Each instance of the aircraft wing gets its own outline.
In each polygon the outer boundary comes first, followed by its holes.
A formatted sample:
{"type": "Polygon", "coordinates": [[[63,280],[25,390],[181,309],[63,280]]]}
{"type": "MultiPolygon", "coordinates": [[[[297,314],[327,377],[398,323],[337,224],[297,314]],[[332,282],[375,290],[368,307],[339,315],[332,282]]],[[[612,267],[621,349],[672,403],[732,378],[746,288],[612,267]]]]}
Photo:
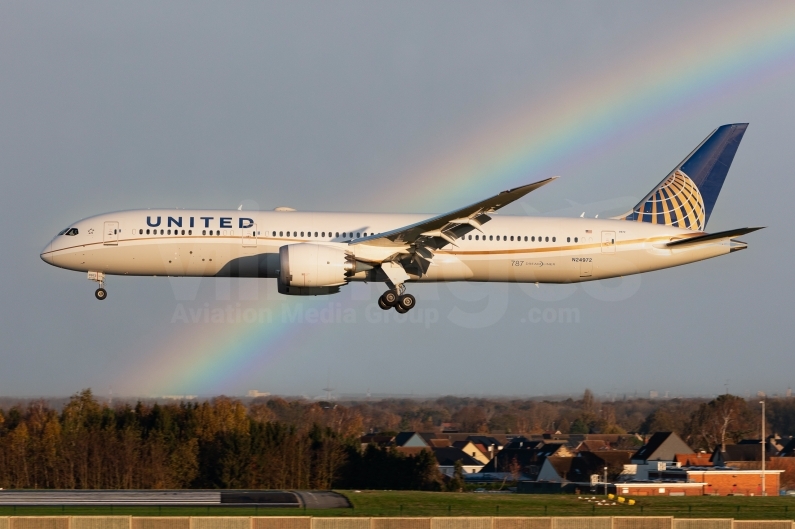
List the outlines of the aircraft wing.
{"type": "Polygon", "coordinates": [[[504,191],[487,199],[453,211],[413,224],[389,231],[355,239],[348,243],[353,245],[364,244],[379,246],[388,246],[403,247],[423,241],[432,242],[428,239],[440,239],[439,243],[443,246],[448,243],[454,244],[455,239],[461,235],[455,231],[460,227],[465,227],[465,231],[480,229],[481,225],[492,218],[487,215],[521,198],[529,193],[558,178],[556,176],[541,181],[504,191]]]}

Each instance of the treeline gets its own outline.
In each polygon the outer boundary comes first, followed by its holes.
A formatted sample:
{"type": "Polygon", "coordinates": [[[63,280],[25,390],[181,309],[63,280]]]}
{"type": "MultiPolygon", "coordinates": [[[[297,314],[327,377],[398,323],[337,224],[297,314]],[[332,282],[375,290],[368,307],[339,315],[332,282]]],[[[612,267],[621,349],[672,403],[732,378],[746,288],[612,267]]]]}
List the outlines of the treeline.
{"type": "MultiPolygon", "coordinates": [[[[442,483],[433,456],[427,452],[411,457],[372,447],[362,450],[358,437],[368,432],[440,431],[443,425],[472,433],[535,434],[548,431],[567,433],[637,433],[641,436],[658,431],[675,431],[695,449],[713,450],[717,445],[760,436],[761,416],[758,401],[725,394],[714,399],[598,399],[587,389],[580,398],[559,400],[442,397],[437,399],[387,399],[375,401],[317,402],[300,399],[262,398],[243,400],[220,397],[204,402],[158,403],[154,401],[103,404],[88,390],[52,405],[44,401],[0,401],[0,488],[126,489],[131,488],[343,488],[439,489],[442,483]]],[[[783,436],[795,435],[795,398],[768,399],[765,431],[783,436]]]]}
{"type": "Polygon", "coordinates": [[[271,399],[267,402],[244,406],[241,401],[222,397],[200,403],[118,405],[114,407],[99,403],[87,389],[70,399],[59,413],[39,400],[0,411],[0,488],[112,489],[201,488],[326,489],[336,486],[363,488],[376,484],[374,472],[387,471],[392,475],[390,488],[436,489],[440,481],[433,458],[428,453],[409,458],[384,449],[360,452],[361,417],[344,408],[271,399]],[[276,419],[276,415],[293,416],[292,422],[276,419]]]}
{"type": "MultiPolygon", "coordinates": [[[[674,398],[670,399],[622,398],[598,399],[588,389],[580,397],[555,400],[448,397],[421,400],[403,399],[387,399],[370,403],[350,402],[343,403],[362,415],[366,431],[433,431],[446,424],[463,432],[529,434],[558,431],[565,434],[610,433],[636,433],[642,436],[659,431],[675,431],[696,450],[712,450],[720,443],[733,443],[745,438],[761,436],[761,409],[758,398],[748,399],[726,394],[712,399],[698,398],[674,398]]],[[[795,435],[795,398],[768,398],[766,410],[766,433],[787,437],[795,435]]]]}

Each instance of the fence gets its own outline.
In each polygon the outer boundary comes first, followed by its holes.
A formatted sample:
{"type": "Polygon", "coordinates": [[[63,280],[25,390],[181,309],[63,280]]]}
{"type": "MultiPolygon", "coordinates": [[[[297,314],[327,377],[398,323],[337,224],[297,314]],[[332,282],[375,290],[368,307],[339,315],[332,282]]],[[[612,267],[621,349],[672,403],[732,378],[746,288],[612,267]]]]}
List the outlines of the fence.
{"type": "Polygon", "coordinates": [[[388,518],[346,517],[342,518],[322,517],[213,517],[209,516],[195,517],[78,516],[14,516],[0,518],[0,529],[795,529],[795,522],[788,520],[767,520],[763,521],[722,519],[683,519],[668,517],[455,517],[424,517],[388,518]]]}

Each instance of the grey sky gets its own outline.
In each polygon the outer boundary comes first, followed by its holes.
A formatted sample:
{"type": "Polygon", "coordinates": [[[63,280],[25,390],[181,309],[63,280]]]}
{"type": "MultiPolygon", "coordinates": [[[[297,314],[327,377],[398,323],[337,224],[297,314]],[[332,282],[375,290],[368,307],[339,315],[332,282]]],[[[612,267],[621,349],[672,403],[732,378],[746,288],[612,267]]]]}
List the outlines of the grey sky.
{"type": "MultiPolygon", "coordinates": [[[[91,386],[98,394],[242,393],[251,388],[275,393],[319,395],[329,379],[340,392],[531,394],[578,392],[587,386],[600,393],[658,390],[685,393],[784,391],[792,384],[792,284],[788,268],[795,257],[790,241],[793,150],[795,60],[791,55],[760,71],[745,62],[729,67],[726,86],[696,86],[668,96],[664,110],[635,122],[620,105],[603,143],[585,143],[544,168],[563,177],[512,207],[508,213],[608,214],[629,208],[716,126],[741,120],[751,123],[711,218],[709,231],[756,225],[769,228],[745,237],[749,250],[671,270],[586,286],[426,285],[409,287],[419,300],[421,322],[373,322],[372,307],[383,286],[360,286],[328,299],[277,298],[265,279],[256,284],[211,279],[109,278],[109,300],[99,303],[83,274],[48,267],[37,256],[47,240],[75,219],[114,210],[152,207],[269,209],[282,204],[305,210],[443,211],[517,184],[552,176],[548,173],[482,182],[463,181],[448,193],[418,173],[446,159],[499,156],[477,138],[497,138],[514,115],[539,113],[562,92],[584,93],[584,86],[644,57],[666,57],[665,48],[697,37],[698,28],[714,23],[716,11],[754,14],[757,3],[528,2],[226,2],[39,3],[29,1],[0,4],[0,234],[5,272],[0,280],[0,395],[63,395],[91,386]],[[354,315],[355,323],[284,323],[281,316],[329,306],[354,315]],[[177,314],[231,307],[232,321],[204,325],[181,321],[177,314]],[[274,321],[266,328],[235,320],[235,310],[270,311],[274,321]],[[481,150],[463,152],[473,141],[481,150]]],[[[742,53],[743,27],[726,27],[742,53]]],[[[685,64],[697,48],[666,59],[685,64]]],[[[626,87],[628,105],[635,86],[631,76],[626,87]]]]}

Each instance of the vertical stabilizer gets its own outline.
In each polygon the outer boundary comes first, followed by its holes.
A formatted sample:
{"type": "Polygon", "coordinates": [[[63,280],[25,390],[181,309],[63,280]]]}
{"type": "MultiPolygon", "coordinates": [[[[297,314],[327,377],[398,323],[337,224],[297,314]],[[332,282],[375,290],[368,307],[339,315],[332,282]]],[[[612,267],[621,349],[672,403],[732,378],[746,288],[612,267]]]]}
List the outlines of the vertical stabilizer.
{"type": "Polygon", "coordinates": [[[747,123],[723,125],[715,130],[656,187],[630,211],[617,219],[668,225],[700,231],[704,231],[738,147],[748,125],[747,123]]]}

